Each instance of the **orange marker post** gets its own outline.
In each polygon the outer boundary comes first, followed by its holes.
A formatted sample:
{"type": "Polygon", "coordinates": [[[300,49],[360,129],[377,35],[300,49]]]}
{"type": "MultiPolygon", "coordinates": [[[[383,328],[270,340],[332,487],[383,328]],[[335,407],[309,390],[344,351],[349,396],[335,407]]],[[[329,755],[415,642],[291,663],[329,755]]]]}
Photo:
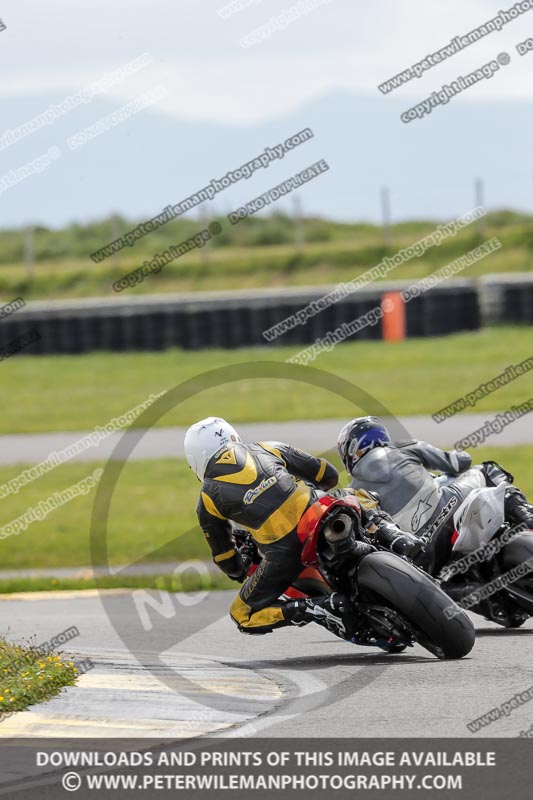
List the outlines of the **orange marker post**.
{"type": "Polygon", "coordinates": [[[386,341],[400,341],[405,339],[406,335],[406,322],[405,303],[400,292],[388,292],[382,295],[381,304],[381,308],[383,313],[382,322],[382,338],[386,341]]]}

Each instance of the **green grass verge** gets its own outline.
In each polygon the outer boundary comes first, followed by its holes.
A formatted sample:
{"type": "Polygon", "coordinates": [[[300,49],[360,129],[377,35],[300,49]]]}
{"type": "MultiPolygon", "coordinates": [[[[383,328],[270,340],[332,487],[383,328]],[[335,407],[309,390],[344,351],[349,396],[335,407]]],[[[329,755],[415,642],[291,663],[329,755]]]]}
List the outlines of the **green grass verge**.
{"type": "Polygon", "coordinates": [[[63,687],[73,685],[76,680],[78,672],[73,662],[63,660],[61,655],[44,655],[37,650],[16,644],[11,644],[0,638],[0,719],[5,715],[15,711],[20,711],[33,704],[45,701],[56,695],[63,687]]]}
{"type": "Polygon", "coordinates": [[[99,577],[98,579],[86,578],[28,578],[0,579],[0,594],[9,594],[27,592],[39,592],[106,589],[149,589],[173,592],[195,593],[203,591],[231,589],[239,588],[237,583],[233,582],[222,573],[210,573],[206,578],[190,573],[186,573],[177,577],[172,574],[173,565],[169,564],[168,573],[160,575],[99,577]]]}
{"type": "MultiPolygon", "coordinates": [[[[307,243],[301,252],[296,252],[293,243],[294,232],[291,220],[283,221],[284,231],[279,230],[279,221],[257,219],[232,227],[223,219],[224,232],[200,252],[196,250],[169,264],[161,271],[130,291],[134,294],[324,284],[351,280],[378,263],[386,256],[391,256],[434,231],[437,223],[427,221],[393,225],[391,246],[385,248],[381,229],[370,225],[346,225],[318,220],[306,220],[304,224],[307,243]]],[[[172,245],[197,232],[201,225],[193,220],[183,220],[164,227],[140,240],[133,248],[126,247],[119,255],[96,265],[89,257],[90,252],[108,243],[114,236],[112,227],[94,226],[88,232],[77,229],[65,236],[60,232],[38,231],[36,237],[37,264],[34,277],[29,280],[23,260],[23,235],[19,232],[0,232],[0,292],[9,295],[22,294],[27,300],[53,297],[114,296],[111,283],[172,245]]],[[[533,263],[530,219],[520,215],[497,213],[488,216],[484,233],[480,235],[475,223],[431,248],[420,258],[415,257],[396,269],[388,278],[417,279],[426,276],[496,234],[504,246],[499,251],[464,270],[463,277],[475,277],[489,273],[531,271],[533,263]]],[[[132,225],[124,221],[119,231],[126,232],[132,225]]]]}
{"type": "MultiPolygon", "coordinates": [[[[82,356],[12,357],[0,365],[2,376],[2,414],[0,418],[0,433],[24,433],[65,430],[89,430],[125,413],[147,399],[149,395],[171,388],[188,379],[224,365],[267,360],[284,361],[300,349],[293,347],[235,349],[194,352],[175,350],[153,353],[93,353],[82,356]]],[[[395,343],[368,341],[341,344],[318,358],[312,366],[342,377],[363,388],[397,415],[431,414],[517,363],[532,355],[531,327],[486,328],[473,333],[434,338],[410,339],[395,343]]],[[[239,422],[294,419],[349,418],[361,413],[372,413],[372,408],[358,408],[329,391],[291,380],[249,379],[203,391],[200,384],[196,395],[167,414],[155,424],[161,426],[188,425],[194,420],[214,414],[239,422]]],[[[480,400],[472,411],[487,412],[506,409],[529,398],[531,382],[527,374],[480,400]]]]}
{"type": "MultiPolygon", "coordinates": [[[[211,555],[203,536],[197,527],[195,511],[199,486],[184,461],[157,460],[148,462],[132,462],[125,465],[112,502],[107,541],[110,564],[116,565],[162,562],[169,564],[168,573],[172,573],[175,563],[192,559],[209,560],[211,555]]],[[[92,563],[89,539],[90,517],[94,493],[80,496],[49,514],[44,520],[35,522],[23,532],[0,541],[1,569],[25,569],[85,566],[92,563]]],[[[25,487],[16,495],[9,496],[2,501],[1,524],[6,524],[55,491],[60,491],[93,471],[95,464],[71,464],[62,466],[25,487]]],[[[484,447],[471,451],[476,463],[490,458],[499,461],[515,475],[516,483],[533,498],[533,445],[512,448],[484,447]]],[[[94,583],[85,579],[74,580],[52,579],[11,580],[2,582],[3,591],[12,591],[73,588],[94,588],[94,583]]],[[[181,575],[162,576],[165,587],[172,591],[193,591],[202,586],[202,577],[191,569],[181,575]]],[[[97,582],[102,587],[125,586],[135,588],[140,586],[159,588],[156,576],[134,577],[120,575],[97,582]]],[[[232,588],[221,575],[219,586],[209,574],[205,584],[210,588],[232,588]]],[[[0,482],[16,475],[16,467],[1,467],[0,482]]],[[[345,474],[341,473],[341,485],[346,485],[345,474]]]]}
{"type": "MultiPolygon", "coordinates": [[[[200,532],[188,533],[196,524],[195,510],[199,485],[184,461],[158,460],[145,462],[130,462],[125,465],[112,502],[107,540],[110,562],[117,565],[133,563],[141,559],[149,561],[179,561],[191,558],[210,559],[210,552],[200,532]]],[[[25,531],[0,541],[1,565],[3,569],[33,567],[85,566],[92,563],[89,535],[91,514],[95,493],[94,488],[89,494],[79,496],[49,514],[45,519],[32,523],[25,531]]],[[[56,492],[60,492],[93,472],[97,465],[76,463],[61,466],[23,488],[18,494],[2,499],[0,517],[2,526],[56,492]]],[[[0,482],[18,473],[20,467],[1,467],[0,482]]]]}

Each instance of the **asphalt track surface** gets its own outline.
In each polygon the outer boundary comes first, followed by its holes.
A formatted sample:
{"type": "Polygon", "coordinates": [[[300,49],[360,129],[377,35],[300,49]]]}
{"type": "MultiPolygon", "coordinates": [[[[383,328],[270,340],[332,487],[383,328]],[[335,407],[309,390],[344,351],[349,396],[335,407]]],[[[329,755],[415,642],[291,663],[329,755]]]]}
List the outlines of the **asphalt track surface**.
{"type": "Polygon", "coordinates": [[[36,633],[40,642],[75,624],[81,635],[63,648],[75,657],[91,657],[96,666],[57,698],[0,722],[0,736],[75,736],[195,738],[207,735],[261,737],[289,736],[390,737],[515,737],[533,724],[533,704],[527,702],[473,735],[466,724],[532,686],[531,658],[533,620],[518,630],[505,630],[474,615],[478,638],[470,655],[460,661],[440,661],[418,646],[397,655],[388,655],[375,648],[364,648],[344,643],[314,623],[300,629],[286,628],[265,636],[247,636],[239,633],[227,615],[233,592],[212,592],[201,598],[149,593],[166,613],[149,611],[154,628],[146,632],[139,623],[139,606],[132,601],[132,593],[121,590],[102,594],[80,593],[2,597],[0,604],[4,631],[8,625],[18,640],[36,633]]]}
{"type": "MultiPolygon", "coordinates": [[[[335,446],[339,430],[346,419],[270,422],[237,425],[244,441],[265,441],[272,440],[285,441],[295,446],[316,452],[326,452],[335,446]]],[[[415,438],[427,441],[444,448],[450,448],[461,439],[481,427],[486,421],[495,417],[496,413],[486,412],[481,414],[462,414],[438,424],[429,416],[400,417],[399,421],[402,425],[401,437],[415,438]]],[[[79,440],[91,432],[55,432],[53,433],[0,436],[0,464],[35,464],[45,459],[54,451],[58,452],[79,440]]],[[[133,450],[129,458],[133,460],[184,457],[183,446],[185,428],[153,428],[145,433],[133,450]]],[[[529,414],[507,425],[500,433],[490,435],[484,443],[494,446],[514,446],[522,444],[533,444],[533,428],[529,414]]],[[[90,462],[108,459],[121,438],[131,434],[115,433],[72,457],[71,461],[90,462]]]]}

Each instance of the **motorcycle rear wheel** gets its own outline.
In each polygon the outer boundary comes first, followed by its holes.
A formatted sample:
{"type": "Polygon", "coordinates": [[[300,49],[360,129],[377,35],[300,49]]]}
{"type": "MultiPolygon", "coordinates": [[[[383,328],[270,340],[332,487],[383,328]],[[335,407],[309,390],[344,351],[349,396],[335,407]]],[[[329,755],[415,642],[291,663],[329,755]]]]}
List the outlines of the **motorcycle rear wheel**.
{"type": "MultiPolygon", "coordinates": [[[[503,549],[498,557],[504,573],[528,562],[530,567],[533,562],[533,531],[524,531],[513,538],[503,549]]],[[[533,569],[530,568],[529,572],[509,585],[509,592],[515,604],[526,613],[533,616],[533,569]],[[511,593],[513,589],[521,590],[527,594],[520,596],[511,593]]],[[[517,619],[514,623],[504,626],[513,628],[521,626],[526,620],[517,619]]]]}
{"type": "Polygon", "coordinates": [[[387,606],[399,614],[415,630],[417,642],[440,659],[456,659],[464,657],[471,651],[475,640],[475,631],[473,623],[464,611],[456,609],[457,613],[449,619],[444,610],[453,605],[450,598],[426,575],[405,560],[388,552],[380,551],[364,556],[357,569],[358,599],[369,604],[376,603],[387,606]]]}

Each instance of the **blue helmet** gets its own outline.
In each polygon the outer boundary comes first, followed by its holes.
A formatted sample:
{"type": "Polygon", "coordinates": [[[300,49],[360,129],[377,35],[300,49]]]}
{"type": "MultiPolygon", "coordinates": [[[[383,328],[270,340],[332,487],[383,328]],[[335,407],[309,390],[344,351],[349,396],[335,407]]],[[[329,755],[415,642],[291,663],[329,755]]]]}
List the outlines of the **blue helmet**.
{"type": "Polygon", "coordinates": [[[378,417],[368,416],[351,420],[343,427],[338,436],[337,445],[339,454],[348,474],[352,474],[353,468],[364,454],[375,447],[385,446],[391,443],[389,432],[378,417]]]}

